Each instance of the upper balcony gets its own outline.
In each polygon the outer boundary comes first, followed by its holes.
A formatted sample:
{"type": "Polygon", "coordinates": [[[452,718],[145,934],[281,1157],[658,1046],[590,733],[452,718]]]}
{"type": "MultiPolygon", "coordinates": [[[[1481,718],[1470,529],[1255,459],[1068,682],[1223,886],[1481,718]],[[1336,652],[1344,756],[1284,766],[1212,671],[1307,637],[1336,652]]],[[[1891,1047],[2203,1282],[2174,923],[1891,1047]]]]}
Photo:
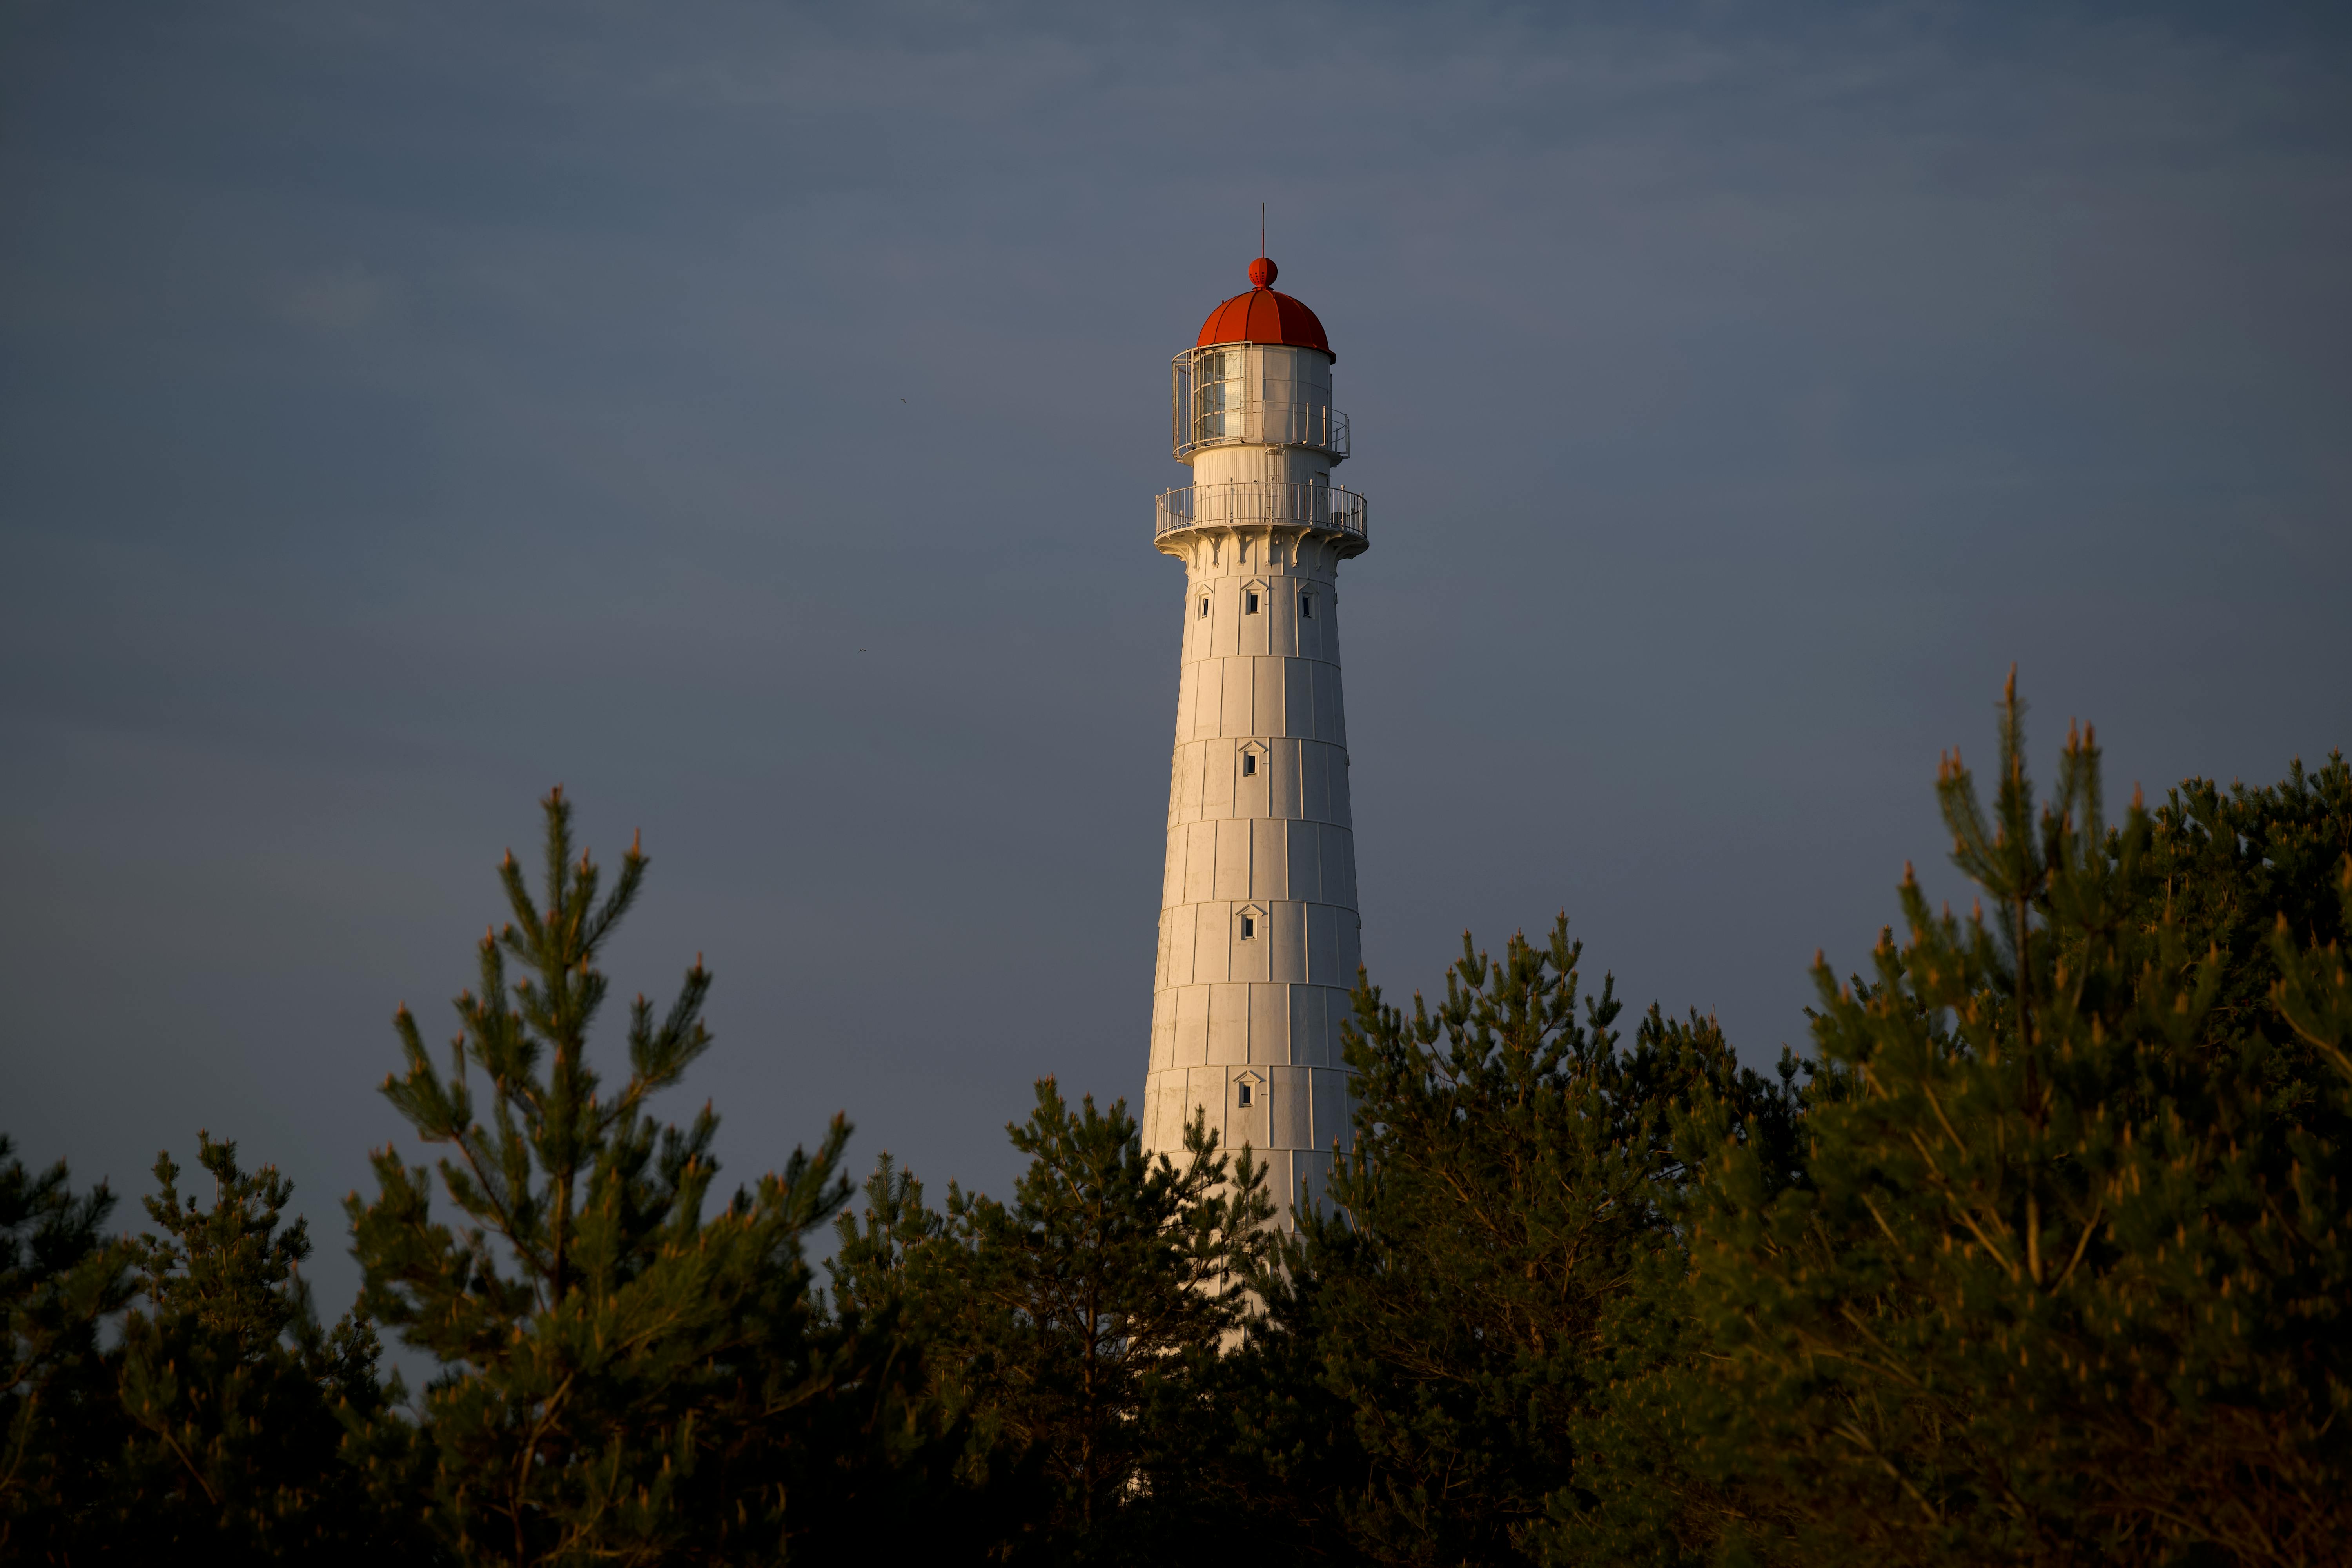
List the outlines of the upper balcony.
{"type": "Polygon", "coordinates": [[[1158,497],[1156,539],[1195,528],[1292,529],[1339,534],[1342,555],[1359,554],[1368,545],[1365,498],[1354,492],[1331,485],[1267,481],[1230,481],[1171,489],[1158,497]]]}
{"type": "Polygon", "coordinates": [[[1322,380],[1284,375],[1282,371],[1315,367],[1316,361],[1297,351],[1249,344],[1228,344],[1192,349],[1175,356],[1171,368],[1173,457],[1183,462],[1205,447],[1232,444],[1299,447],[1324,453],[1335,463],[1350,456],[1349,417],[1329,405],[1328,360],[1321,361],[1322,380]]]}

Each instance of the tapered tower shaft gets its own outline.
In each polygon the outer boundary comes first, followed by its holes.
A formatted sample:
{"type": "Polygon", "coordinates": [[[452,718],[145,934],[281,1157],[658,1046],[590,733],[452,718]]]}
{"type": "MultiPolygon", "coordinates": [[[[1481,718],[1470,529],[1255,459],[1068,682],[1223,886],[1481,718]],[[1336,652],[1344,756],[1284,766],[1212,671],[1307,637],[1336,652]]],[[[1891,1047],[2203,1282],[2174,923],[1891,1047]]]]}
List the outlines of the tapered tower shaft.
{"type": "Polygon", "coordinates": [[[1340,1055],[1340,1029],[1360,962],[1360,933],[1339,633],[1338,565],[1367,548],[1363,499],[1331,483],[1332,468],[1349,454],[1348,421],[1330,406],[1332,353],[1311,310],[1273,289],[1274,264],[1262,258],[1250,269],[1255,289],[1221,305],[1174,368],[1175,456],[1192,466],[1194,483],[1160,497],[1157,546],[1186,563],[1181,667],[1144,1128],[1147,1150],[1181,1155],[1185,1123],[1199,1111],[1232,1151],[1248,1144],[1269,1168],[1269,1186],[1284,1204],[1323,1189],[1335,1148],[1348,1143],[1352,1078],[1340,1055]]]}

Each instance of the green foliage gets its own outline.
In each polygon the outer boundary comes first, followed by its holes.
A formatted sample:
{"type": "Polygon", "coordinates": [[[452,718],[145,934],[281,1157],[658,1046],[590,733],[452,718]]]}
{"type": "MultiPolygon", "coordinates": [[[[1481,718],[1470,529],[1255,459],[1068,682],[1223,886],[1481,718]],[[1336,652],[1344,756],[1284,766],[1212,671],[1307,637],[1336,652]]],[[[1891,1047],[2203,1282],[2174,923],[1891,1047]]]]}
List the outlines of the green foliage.
{"type": "Polygon", "coordinates": [[[1541,947],[1515,935],[1498,963],[1468,941],[1434,1011],[1417,994],[1410,1018],[1362,986],[1346,1049],[1360,1076],[1355,1145],[1339,1162],[1329,1194],[1345,1214],[1307,1215],[1259,1352],[1272,1368],[1311,1360],[1321,1392],[1347,1412],[1351,1476],[1332,1477],[1330,1450],[1314,1441],[1331,1412],[1312,1396],[1251,1418],[1267,1463],[1339,1488],[1338,1522],[1365,1557],[1392,1563],[1507,1562],[1538,1551],[1552,1497],[1577,1467],[1580,1447],[1608,1433],[1611,1381],[1628,1364],[1662,1353],[1635,1300],[1645,1269],[1675,1251],[1673,1196],[1685,1174],[1673,1138],[1676,1118],[1704,1096],[1738,1106],[1764,1159],[1786,1163],[1792,1108],[1787,1090],[1741,1070],[1711,1020],[1668,1021],[1654,1007],[1630,1048],[1620,1048],[1612,984],[1586,995],[1564,916],[1541,947]]]}
{"type": "Polygon", "coordinates": [[[365,1321],[348,1315],[331,1333],[320,1330],[296,1268],[310,1248],[300,1222],[279,1228],[291,1187],[268,1168],[249,1176],[237,1168],[234,1145],[200,1135],[203,1163],[216,1180],[214,1204],[179,1198],[176,1166],[158,1156],[159,1194],[146,1206],[163,1233],[126,1242],[100,1234],[112,1200],[102,1186],[79,1200],[68,1194],[63,1166],[32,1179],[14,1159],[0,1164],[0,1243],[5,1246],[13,1376],[5,1385],[10,1420],[0,1552],[8,1561],[150,1562],[187,1555],[240,1561],[429,1562],[383,1479],[364,1429],[387,1403],[375,1373],[376,1342],[365,1321]],[[110,1351],[101,1349],[101,1325],[135,1300],[110,1351]]]}
{"type": "Polygon", "coordinates": [[[2343,766],[2271,792],[2178,791],[2167,816],[2134,806],[2118,830],[2102,822],[2097,752],[2087,733],[2069,738],[2054,802],[2036,814],[2012,686],[2001,724],[2000,784],[1989,815],[1955,755],[1938,784],[1958,864],[1982,888],[1985,906],[1964,920],[1932,912],[1909,878],[1901,890],[1909,942],[1881,939],[1872,979],[1842,987],[1818,965],[1817,1078],[1804,1118],[1809,1180],[1776,1189],[1740,1147],[1711,1160],[1692,1213],[1694,1314],[1712,1345],[1715,1399],[1698,1423],[1704,1463],[1782,1505],[1785,1527],[1753,1535],[1750,1549],[1802,1562],[2168,1563],[2209,1553],[2250,1563],[2330,1562],[2343,1541],[2347,1379],[2347,1095],[2335,1072],[2314,1073],[2268,998],[2298,985],[2326,992],[2277,921],[2342,917],[2314,896],[2348,820],[2343,766]]]}
{"type": "Polygon", "coordinates": [[[2281,1019],[2348,1082],[2352,1080],[2352,967],[2347,967],[2343,933],[2352,931],[2352,856],[2346,857],[2336,881],[2339,905],[2337,931],[2325,944],[2298,948],[2289,917],[2281,914],[2272,934],[2272,952],[2279,974],[2270,995],[2281,1019]]]}
{"type": "Polygon", "coordinates": [[[408,1068],[383,1091],[425,1141],[451,1147],[437,1170],[458,1226],[433,1217],[427,1173],[386,1151],[374,1157],[381,1195],[349,1205],[369,1311],[446,1365],[424,1398],[430,1520],[440,1537],[465,1563],[772,1561],[822,1542],[864,1505],[879,1510],[906,1450],[925,1445],[875,1346],[828,1330],[812,1299],[800,1239],[845,1199],[837,1164],[849,1128],[837,1116],[824,1142],[707,1213],[717,1120],[707,1105],[688,1128],[658,1125],[645,1107],[710,1046],[700,1014],[710,979],[698,961],[664,1013],[639,996],[630,1007],[627,1078],[609,1095],[586,1057],[590,1030],[607,989],[594,959],[639,892],[647,860],[633,845],[609,894],[587,855],[573,856],[570,805],[558,790],[547,799],[544,891],[535,901],[510,854],[499,872],[513,921],[479,943],[479,992],[462,994],[447,1073],[436,1069],[405,1008],[395,1018],[408,1068]],[[505,964],[510,957],[527,972],[509,990],[505,964]]]}
{"type": "Polygon", "coordinates": [[[131,1428],[118,1458],[104,1540],[116,1554],[149,1558],[193,1548],[257,1560],[413,1561],[419,1546],[397,1505],[383,1509],[363,1431],[400,1393],[377,1380],[377,1340],[366,1319],[349,1313],[330,1331],[320,1329],[297,1268],[311,1250],[303,1220],[279,1225],[293,1187],[270,1166],[248,1175],[238,1167],[235,1144],[200,1132],[200,1162],[215,1184],[211,1205],[179,1196],[177,1165],[160,1153],[154,1170],[160,1191],[144,1206],[161,1230],[134,1244],[146,1310],[131,1312],[123,1326],[117,1379],[131,1428]]]}
{"type": "Polygon", "coordinates": [[[1166,1530],[1199,1434],[1211,1424],[1202,1405],[1223,1343],[1241,1329],[1270,1242],[1271,1199],[1250,1150],[1229,1159],[1199,1117],[1188,1130],[1182,1163],[1144,1154],[1138,1125],[1121,1100],[1099,1110],[1089,1096],[1075,1110],[1047,1078],[1027,1122],[1007,1127],[1013,1146],[1031,1159],[1010,1205],[951,1186],[944,1215],[924,1207],[920,1184],[885,1156],[871,1182],[863,1221],[844,1217],[833,1273],[836,1297],[849,1311],[895,1305],[937,1369],[934,1397],[973,1418],[970,1475],[992,1474],[1010,1490],[1036,1487],[1039,1515],[1003,1542],[1000,1552],[1081,1560],[1154,1562],[1175,1547],[1166,1530]]]}
{"type": "Polygon", "coordinates": [[[100,1324],[131,1300],[131,1249],[101,1230],[115,1201],[103,1184],[77,1198],[63,1161],[38,1174],[27,1171],[6,1136],[0,1134],[0,1313],[5,1313],[5,1369],[0,1369],[0,1561],[35,1561],[58,1556],[69,1548],[97,1500],[95,1492],[117,1431],[112,1375],[100,1350],[100,1324]]]}

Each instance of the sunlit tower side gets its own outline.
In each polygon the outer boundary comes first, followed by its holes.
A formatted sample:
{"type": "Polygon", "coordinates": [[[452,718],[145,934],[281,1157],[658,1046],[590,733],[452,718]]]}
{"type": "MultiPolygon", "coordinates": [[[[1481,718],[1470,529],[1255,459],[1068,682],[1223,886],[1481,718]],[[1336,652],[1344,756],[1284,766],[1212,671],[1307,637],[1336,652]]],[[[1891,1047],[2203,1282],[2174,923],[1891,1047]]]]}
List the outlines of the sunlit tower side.
{"type": "Polygon", "coordinates": [[[1350,454],[1348,419],[1331,406],[1333,355],[1319,321],[1301,301],[1275,290],[1276,264],[1263,256],[1249,264],[1250,290],[1222,302],[1172,366],[1173,451],[1195,480],[1159,497],[1155,543],[1188,568],[1151,1040],[1142,1121],[1147,1150],[1181,1155],[1184,1125],[1198,1108],[1231,1151],[1248,1143],[1268,1163],[1269,1188],[1286,1208],[1303,1180],[1318,1195],[1349,1134],[1351,1075],[1342,1060],[1339,1035],[1360,961],[1360,933],[1338,624],[1337,567],[1367,548],[1364,498],[1331,484],[1332,469],[1350,454]]]}

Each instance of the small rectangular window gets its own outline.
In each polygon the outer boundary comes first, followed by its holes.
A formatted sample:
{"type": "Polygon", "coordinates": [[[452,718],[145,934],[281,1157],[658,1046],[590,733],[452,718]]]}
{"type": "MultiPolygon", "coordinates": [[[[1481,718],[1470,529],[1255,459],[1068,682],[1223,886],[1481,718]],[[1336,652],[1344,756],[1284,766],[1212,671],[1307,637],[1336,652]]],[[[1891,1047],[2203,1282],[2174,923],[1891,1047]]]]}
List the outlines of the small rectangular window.
{"type": "Polygon", "coordinates": [[[1255,918],[1245,915],[1241,918],[1241,939],[1246,941],[1255,939],[1255,918]]]}
{"type": "Polygon", "coordinates": [[[1254,1102],[1254,1085],[1244,1081],[1237,1085],[1237,1105],[1242,1108],[1250,1108],[1254,1102]]]}
{"type": "Polygon", "coordinates": [[[1245,614],[1256,614],[1259,610],[1259,596],[1255,591],[1250,591],[1245,594],[1245,614]]]}
{"type": "Polygon", "coordinates": [[[1313,618],[1314,612],[1313,607],[1314,603],[1311,595],[1301,595],[1299,606],[1302,618],[1313,618]]]}
{"type": "Polygon", "coordinates": [[[1254,776],[1257,770],[1257,756],[1252,752],[1244,752],[1242,757],[1241,772],[1244,776],[1254,776]]]}
{"type": "Polygon", "coordinates": [[[1200,601],[1199,618],[1208,618],[1211,612],[1211,600],[1205,596],[1200,601]]]}

